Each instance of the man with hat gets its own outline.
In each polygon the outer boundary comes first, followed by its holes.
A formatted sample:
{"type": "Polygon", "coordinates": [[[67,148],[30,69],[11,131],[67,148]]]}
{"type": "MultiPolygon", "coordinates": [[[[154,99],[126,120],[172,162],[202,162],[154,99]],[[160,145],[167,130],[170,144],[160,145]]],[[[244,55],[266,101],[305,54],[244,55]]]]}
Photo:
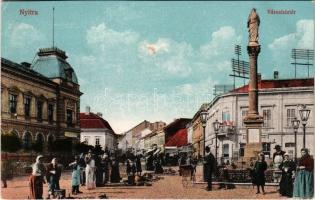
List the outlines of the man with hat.
{"type": "Polygon", "coordinates": [[[212,189],[212,174],[214,173],[216,166],[216,161],[213,155],[210,151],[209,145],[205,147],[205,151],[204,164],[204,177],[207,182],[207,186],[206,190],[209,191],[213,190],[212,189]]]}
{"type": "Polygon", "coordinates": [[[282,173],[280,169],[280,165],[281,165],[284,159],[284,154],[287,153],[281,150],[281,146],[280,145],[276,145],[274,149],[277,151],[273,154],[274,171],[274,182],[279,182],[281,177],[281,173],[282,173]]]}

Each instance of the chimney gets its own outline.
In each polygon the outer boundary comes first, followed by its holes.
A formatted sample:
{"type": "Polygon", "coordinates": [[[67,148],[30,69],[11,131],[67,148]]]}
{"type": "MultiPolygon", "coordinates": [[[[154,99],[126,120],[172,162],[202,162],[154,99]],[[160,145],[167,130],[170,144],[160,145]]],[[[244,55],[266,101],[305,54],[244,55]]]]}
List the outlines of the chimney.
{"type": "Polygon", "coordinates": [[[26,62],[22,62],[21,65],[26,68],[30,69],[31,65],[30,63],[26,62]]]}
{"type": "Polygon", "coordinates": [[[261,73],[257,73],[257,81],[258,83],[261,82],[261,77],[262,79],[261,73]]]}
{"type": "Polygon", "coordinates": [[[102,117],[102,113],[101,112],[97,112],[97,116],[102,117]]]}
{"type": "Polygon", "coordinates": [[[274,71],[274,79],[279,79],[279,72],[278,71],[274,71]]]}
{"type": "Polygon", "coordinates": [[[86,108],[85,115],[89,115],[90,113],[90,106],[86,106],[86,108]]]}

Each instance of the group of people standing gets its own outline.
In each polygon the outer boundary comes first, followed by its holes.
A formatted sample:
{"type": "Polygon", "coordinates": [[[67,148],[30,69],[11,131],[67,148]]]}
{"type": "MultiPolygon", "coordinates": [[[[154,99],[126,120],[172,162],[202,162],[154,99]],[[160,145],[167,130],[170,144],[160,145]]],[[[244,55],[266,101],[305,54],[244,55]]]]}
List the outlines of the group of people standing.
{"type": "MultiPolygon", "coordinates": [[[[89,151],[86,155],[82,154],[79,156],[75,156],[75,160],[68,165],[72,171],[71,183],[72,189],[72,194],[75,195],[79,193],[83,193],[79,190],[80,185],[82,186],[86,186],[86,189],[90,190],[100,186],[103,186],[110,181],[111,183],[115,183],[120,182],[121,179],[119,169],[119,160],[114,157],[110,160],[108,152],[101,155],[96,155],[89,151]]],[[[30,199],[42,199],[43,193],[43,184],[48,183],[48,200],[52,194],[53,195],[56,190],[60,190],[59,182],[61,175],[61,169],[56,158],[53,158],[51,162],[46,167],[43,163],[43,155],[38,155],[36,161],[32,167],[32,173],[29,179],[30,193],[30,199]]]]}
{"type": "Polygon", "coordinates": [[[78,156],[75,157],[75,161],[69,164],[72,169],[72,193],[75,194],[80,193],[79,188],[80,184],[82,186],[86,186],[87,190],[93,189],[97,187],[103,186],[110,181],[111,183],[115,183],[120,182],[121,179],[119,169],[119,161],[114,156],[111,160],[107,153],[100,155],[94,155],[90,150],[87,155],[81,154],[80,157],[78,156]]]}
{"type": "MultiPolygon", "coordinates": [[[[281,146],[277,145],[275,146],[276,151],[273,156],[273,163],[275,172],[280,171],[280,176],[276,173],[274,173],[274,179],[280,178],[280,182],[279,184],[280,188],[279,191],[280,195],[290,197],[309,198],[313,198],[314,188],[314,177],[313,173],[314,169],[314,161],[312,157],[308,154],[308,149],[301,149],[301,157],[298,161],[294,161],[290,158],[288,154],[281,150],[281,146]]],[[[267,164],[265,160],[265,155],[261,152],[258,159],[255,163],[252,170],[252,176],[253,184],[257,186],[257,194],[260,193],[260,187],[264,195],[265,191],[264,189],[265,183],[265,172],[267,169],[267,164]]]]}
{"type": "Polygon", "coordinates": [[[60,181],[61,173],[61,169],[58,165],[57,159],[55,158],[52,159],[51,163],[48,164],[47,169],[43,163],[43,157],[44,156],[41,155],[37,156],[36,161],[33,165],[32,168],[32,173],[30,177],[29,178],[30,194],[30,198],[33,199],[42,199],[43,191],[43,184],[46,183],[45,179],[45,177],[48,183],[48,195],[47,199],[49,199],[52,194],[57,190],[60,190],[59,179],[60,181]]]}

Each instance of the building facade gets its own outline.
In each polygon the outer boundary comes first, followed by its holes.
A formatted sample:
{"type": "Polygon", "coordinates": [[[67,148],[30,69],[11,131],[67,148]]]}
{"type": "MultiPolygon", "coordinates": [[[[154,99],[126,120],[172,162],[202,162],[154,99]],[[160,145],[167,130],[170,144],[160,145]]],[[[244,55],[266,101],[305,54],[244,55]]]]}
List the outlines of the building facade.
{"type": "Polygon", "coordinates": [[[93,146],[99,145],[101,146],[103,150],[107,149],[113,152],[113,151],[117,149],[117,136],[113,130],[110,125],[106,120],[102,118],[102,114],[100,113],[95,114],[91,112],[90,111],[90,107],[87,107],[85,113],[80,113],[80,118],[81,130],[80,141],[93,146]]]}
{"type": "Polygon", "coordinates": [[[1,108],[1,133],[5,133],[16,134],[22,141],[24,147],[31,147],[32,143],[36,142],[46,144],[60,138],[70,137],[77,142],[80,132],[80,124],[79,120],[80,100],[81,93],[75,72],[71,65],[66,61],[67,57],[65,52],[57,48],[47,48],[45,49],[40,49],[33,65],[25,62],[19,64],[3,58],[1,60],[1,108]]]}
{"type": "MultiPolygon", "coordinates": [[[[306,148],[310,149],[310,154],[314,156],[314,148],[313,144],[314,138],[314,108],[314,79],[289,79],[287,80],[261,80],[258,85],[259,87],[259,114],[263,116],[262,139],[262,145],[261,150],[267,157],[272,158],[275,145],[279,145],[292,157],[294,157],[294,133],[291,122],[295,117],[300,120],[299,111],[299,104],[305,104],[311,111],[306,127],[306,148]]],[[[215,153],[215,133],[212,123],[217,119],[221,124],[217,137],[218,147],[218,158],[223,158],[223,160],[234,160],[244,156],[244,149],[246,145],[246,130],[242,119],[247,115],[248,109],[248,85],[215,97],[208,107],[208,119],[206,127],[206,145],[210,146],[212,153],[215,153]]],[[[303,144],[303,135],[302,126],[300,125],[297,135],[297,154],[300,158],[300,150],[303,144]]]]}
{"type": "Polygon", "coordinates": [[[131,149],[129,150],[136,152],[141,150],[141,148],[139,148],[144,146],[144,141],[142,138],[146,135],[157,130],[161,130],[166,126],[166,122],[159,121],[152,123],[146,120],[144,120],[144,121],[135,126],[123,134],[125,136],[120,137],[119,143],[118,145],[120,149],[124,152],[124,149],[128,150],[127,146],[131,149]],[[131,138],[131,143],[130,140],[130,136],[131,138]]]}

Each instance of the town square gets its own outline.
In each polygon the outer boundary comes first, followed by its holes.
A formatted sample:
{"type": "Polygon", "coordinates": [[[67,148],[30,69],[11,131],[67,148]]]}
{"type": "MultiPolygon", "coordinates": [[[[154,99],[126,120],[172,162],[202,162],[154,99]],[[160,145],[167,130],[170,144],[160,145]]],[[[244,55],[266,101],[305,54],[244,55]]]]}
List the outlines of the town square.
{"type": "Polygon", "coordinates": [[[18,2],[4,1],[1,5],[2,14],[1,49],[1,199],[291,199],[313,199],[314,193],[314,27],[313,13],[314,3],[310,1],[295,2],[225,1],[173,1],[62,1],[18,2]]]}

